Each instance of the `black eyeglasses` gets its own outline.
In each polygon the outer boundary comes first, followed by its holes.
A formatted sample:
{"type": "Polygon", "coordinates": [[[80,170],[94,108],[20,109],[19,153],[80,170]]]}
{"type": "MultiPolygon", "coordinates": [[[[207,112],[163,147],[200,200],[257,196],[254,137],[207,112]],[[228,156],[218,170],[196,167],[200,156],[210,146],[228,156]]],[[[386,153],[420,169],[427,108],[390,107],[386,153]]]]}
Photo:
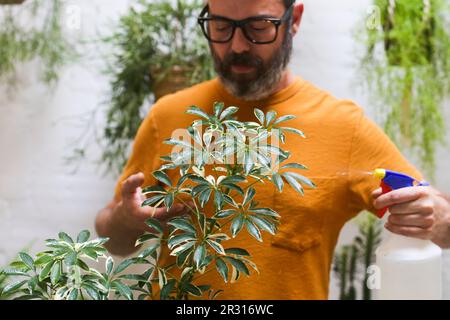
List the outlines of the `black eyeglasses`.
{"type": "Polygon", "coordinates": [[[204,34],[208,41],[216,43],[228,43],[233,37],[237,28],[241,28],[246,39],[255,44],[269,44],[275,42],[278,36],[280,26],[289,20],[293,7],[293,3],[286,11],[283,16],[279,19],[264,16],[252,17],[242,20],[234,20],[220,16],[206,16],[209,12],[209,6],[207,5],[202,11],[198,20],[204,34]]]}

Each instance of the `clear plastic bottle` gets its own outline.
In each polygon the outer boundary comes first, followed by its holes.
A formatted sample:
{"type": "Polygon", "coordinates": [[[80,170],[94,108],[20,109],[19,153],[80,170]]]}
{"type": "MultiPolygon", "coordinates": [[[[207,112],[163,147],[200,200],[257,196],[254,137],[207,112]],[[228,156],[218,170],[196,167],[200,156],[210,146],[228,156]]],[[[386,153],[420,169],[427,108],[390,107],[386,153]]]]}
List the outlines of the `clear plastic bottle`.
{"type": "Polygon", "coordinates": [[[379,289],[374,291],[376,300],[442,300],[442,249],[430,241],[412,238],[407,237],[391,233],[387,231],[388,234],[376,251],[376,266],[379,267],[380,285],[379,289]]]}

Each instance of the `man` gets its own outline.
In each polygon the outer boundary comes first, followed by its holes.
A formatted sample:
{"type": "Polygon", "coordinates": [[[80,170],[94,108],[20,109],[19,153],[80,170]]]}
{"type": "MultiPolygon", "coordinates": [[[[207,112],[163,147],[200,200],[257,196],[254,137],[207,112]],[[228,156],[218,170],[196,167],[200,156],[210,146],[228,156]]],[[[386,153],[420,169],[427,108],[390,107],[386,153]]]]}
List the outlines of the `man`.
{"type": "MultiPolygon", "coordinates": [[[[152,207],[141,208],[142,196],[141,187],[157,183],[150,173],[161,166],[159,156],[170,154],[170,147],[163,143],[177,128],[186,128],[194,118],[184,113],[189,105],[197,105],[211,114],[213,102],[220,101],[240,107],[238,118],[243,121],[253,120],[253,107],[258,107],[265,111],[274,110],[280,115],[293,114],[298,118],[290,121],[290,126],[299,128],[306,133],[307,139],[289,137],[284,149],[292,151],[292,161],[308,165],[307,176],[317,184],[317,189],[306,191],[303,199],[287,188],[281,194],[265,185],[257,189],[264,205],[275,209],[282,217],[279,233],[272,237],[265,235],[263,244],[244,237],[233,241],[251,252],[253,261],[258,265],[260,273],[231,284],[224,284],[222,279],[212,272],[203,277],[202,282],[225,290],[221,297],[227,299],[327,299],[329,275],[334,250],[340,230],[345,223],[364,209],[375,211],[386,206],[390,208],[391,215],[386,227],[393,232],[423,239],[430,239],[442,247],[450,247],[450,202],[448,197],[431,187],[408,188],[380,196],[376,179],[363,173],[379,167],[400,171],[420,179],[421,175],[400,153],[392,143],[374,123],[365,117],[361,109],[350,101],[339,100],[296,76],[287,68],[292,52],[292,41],[299,29],[304,7],[291,0],[210,0],[199,21],[209,42],[219,77],[162,99],[155,104],[139,129],[130,159],[117,186],[114,199],[97,215],[96,226],[99,235],[112,238],[106,245],[113,254],[126,255],[136,250],[134,244],[137,237],[147,230],[144,221],[151,215],[152,207]]],[[[163,208],[156,209],[156,217],[164,222],[171,217],[188,213],[188,208],[177,204],[168,212],[163,208]]]]}

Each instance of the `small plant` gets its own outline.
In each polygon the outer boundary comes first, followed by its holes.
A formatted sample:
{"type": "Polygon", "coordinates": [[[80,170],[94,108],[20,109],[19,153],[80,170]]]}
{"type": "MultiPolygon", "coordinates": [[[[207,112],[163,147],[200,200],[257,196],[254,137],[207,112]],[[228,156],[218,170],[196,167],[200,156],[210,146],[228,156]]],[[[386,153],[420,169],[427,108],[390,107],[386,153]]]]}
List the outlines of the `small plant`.
{"type": "Polygon", "coordinates": [[[199,116],[185,132],[195,143],[170,138],[165,143],[175,146],[173,154],[162,157],[167,162],[152,175],[162,184],[147,187],[143,191],[148,197],[141,206],[164,207],[170,208],[176,203],[193,203],[190,215],[170,219],[165,226],[151,217],[145,222],[154,231],[143,235],[136,241],[136,246],[147,244],[136,256],[125,260],[114,269],[112,257],[107,257],[103,244],[107,239],[88,240],[89,234],[84,230],[74,242],[66,233],[59,233],[59,240],[47,240],[47,245],[51,250],[41,252],[35,260],[23,253],[19,255],[21,260],[14,263],[3,274],[21,276],[27,278],[6,286],[3,293],[17,298],[44,299],[102,299],[119,298],[134,299],[134,294],[139,293],[138,299],[164,299],[215,298],[222,290],[201,282],[202,275],[211,272],[218,272],[225,282],[235,282],[243,275],[250,276],[250,269],[259,270],[251,260],[251,253],[244,248],[226,246],[228,240],[236,237],[245,230],[258,241],[263,242],[263,231],[275,235],[280,221],[280,215],[271,208],[260,206],[257,201],[258,195],[253,185],[266,182],[272,184],[279,192],[283,191],[285,182],[303,196],[303,186],[316,187],[309,179],[289,169],[307,169],[303,165],[296,163],[285,163],[290,157],[290,153],[281,149],[276,143],[285,143],[286,133],[294,133],[304,137],[300,130],[283,126],[284,122],[295,118],[289,114],[278,118],[276,112],[271,111],[266,114],[255,108],[256,122],[240,122],[232,117],[239,109],[235,107],[225,108],[223,103],[215,103],[213,115],[209,115],[197,107],[189,107],[188,114],[199,116]],[[85,264],[83,257],[97,260],[101,257],[106,259],[106,273],[101,273],[85,264]],[[120,274],[128,267],[135,264],[142,264],[148,267],[144,274],[134,275],[120,274]],[[175,260],[164,264],[160,258],[160,248],[167,249],[175,260]],[[176,173],[170,178],[169,171],[176,173]]]}
{"type": "Polygon", "coordinates": [[[40,0],[34,0],[19,6],[0,6],[0,78],[7,79],[10,86],[14,86],[16,69],[18,64],[34,60],[39,59],[41,63],[41,77],[45,84],[50,84],[55,83],[58,79],[59,69],[77,56],[73,46],[65,37],[62,26],[63,2],[59,0],[44,1],[40,0]],[[26,26],[23,25],[23,21],[26,21],[26,26]]]}
{"type": "Polygon", "coordinates": [[[107,44],[111,44],[116,51],[108,73],[111,77],[111,97],[106,110],[107,123],[103,133],[103,139],[101,143],[103,151],[102,162],[110,172],[120,173],[126,161],[129,148],[149,105],[165,94],[171,93],[196,83],[211,79],[213,75],[213,65],[208,46],[203,37],[196,21],[203,4],[201,0],[178,0],[174,2],[165,0],[152,1],[140,0],[128,13],[121,18],[117,31],[110,37],[105,39],[107,44]]]}
{"type": "Polygon", "coordinates": [[[75,241],[69,236],[63,232],[59,233],[59,239],[49,239],[45,242],[49,250],[38,253],[35,259],[23,252],[19,253],[19,260],[11,263],[9,267],[2,271],[3,276],[13,276],[21,279],[7,285],[3,289],[2,296],[7,298],[22,299],[56,300],[65,299],[70,300],[90,298],[96,300],[105,300],[112,295],[116,298],[121,296],[131,300],[131,289],[122,283],[123,279],[136,278],[130,275],[117,275],[127,267],[124,263],[113,269],[113,259],[106,256],[107,250],[102,246],[108,239],[104,238],[89,240],[90,233],[82,230],[75,241]],[[88,258],[97,261],[101,257],[106,258],[106,273],[102,273],[88,266],[85,260],[88,258]]]}
{"type": "Polygon", "coordinates": [[[369,275],[367,272],[368,268],[373,264],[375,256],[375,250],[381,241],[381,234],[382,230],[380,222],[372,213],[366,213],[357,219],[357,223],[359,228],[359,233],[354,239],[351,244],[342,247],[336,252],[333,270],[338,279],[340,287],[340,294],[339,298],[342,300],[357,300],[359,291],[362,296],[362,300],[371,300],[371,291],[367,285],[369,275]],[[357,290],[357,282],[359,282],[360,291],[357,290]]]}
{"type": "Polygon", "coordinates": [[[371,94],[372,100],[377,107],[386,132],[398,145],[418,156],[424,169],[432,177],[435,165],[435,151],[438,143],[445,141],[445,125],[442,113],[442,105],[450,91],[450,28],[448,24],[449,4],[444,0],[374,0],[374,16],[376,21],[375,25],[366,26],[359,36],[365,45],[367,50],[361,60],[362,82],[371,94]]]}

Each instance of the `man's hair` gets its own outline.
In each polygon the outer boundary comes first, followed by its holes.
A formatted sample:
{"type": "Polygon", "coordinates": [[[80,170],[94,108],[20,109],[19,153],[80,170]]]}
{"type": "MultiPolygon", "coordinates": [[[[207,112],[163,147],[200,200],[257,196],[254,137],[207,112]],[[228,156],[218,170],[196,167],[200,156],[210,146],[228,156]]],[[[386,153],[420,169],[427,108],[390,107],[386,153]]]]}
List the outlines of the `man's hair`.
{"type": "Polygon", "coordinates": [[[295,0],[283,0],[284,2],[285,7],[288,8],[294,3],[295,3],[295,0]]]}

